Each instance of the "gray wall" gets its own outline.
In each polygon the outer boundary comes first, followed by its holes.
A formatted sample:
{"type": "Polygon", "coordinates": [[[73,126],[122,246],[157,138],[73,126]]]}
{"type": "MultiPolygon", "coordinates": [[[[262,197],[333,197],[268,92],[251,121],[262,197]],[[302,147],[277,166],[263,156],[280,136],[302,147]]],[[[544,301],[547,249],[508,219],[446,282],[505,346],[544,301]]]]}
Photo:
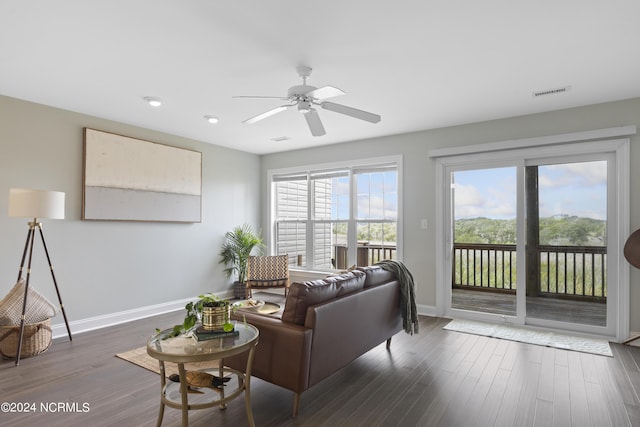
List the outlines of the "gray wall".
{"type": "MultiPolygon", "coordinates": [[[[193,297],[206,291],[223,292],[230,290],[231,281],[225,278],[217,256],[225,231],[246,222],[258,229],[260,220],[259,187],[259,156],[71,112],[0,96],[0,297],[4,296],[15,283],[26,236],[28,219],[7,217],[9,187],[57,190],[66,192],[66,220],[43,220],[44,233],[67,314],[72,321],[193,297]],[[83,142],[83,126],[169,145],[201,151],[203,155],[203,191],[202,222],[193,224],[138,222],[81,221],[83,142]]],[[[41,243],[36,241],[30,282],[52,301],[57,302],[53,284],[41,243]]],[[[52,323],[58,324],[63,321],[59,315],[52,323]]]]}
{"type": "MultiPolygon", "coordinates": [[[[624,101],[511,118],[374,139],[262,156],[263,193],[268,192],[267,171],[273,169],[354,159],[399,154],[403,156],[404,202],[403,220],[404,262],[412,272],[416,281],[418,303],[432,306],[436,305],[435,258],[435,162],[428,158],[428,153],[431,149],[484,143],[584,131],[612,127],[640,124],[640,98],[624,101]],[[420,228],[420,218],[429,219],[430,228],[426,230],[420,228]]],[[[640,150],[637,146],[639,137],[631,137],[631,231],[640,228],[640,189],[634,184],[640,182],[640,169],[635,165],[640,165],[640,150]]],[[[640,310],[633,309],[640,306],[640,271],[631,268],[631,330],[640,331],[640,310]]],[[[268,230],[268,219],[264,215],[262,228],[268,230]]],[[[263,200],[262,212],[268,212],[267,201],[263,200]]]]}
{"type": "MultiPolygon", "coordinates": [[[[71,321],[192,297],[204,291],[224,292],[231,286],[217,261],[217,254],[225,232],[244,221],[267,230],[267,201],[262,195],[268,192],[267,170],[307,164],[401,154],[404,162],[404,260],[415,276],[418,288],[418,303],[435,306],[434,226],[435,222],[434,162],[427,155],[431,149],[640,124],[640,99],[636,99],[447,128],[262,156],[254,155],[110,121],[0,96],[0,297],[14,285],[27,230],[27,219],[6,217],[8,189],[12,187],[41,188],[66,192],[66,220],[44,220],[45,234],[66,308],[71,321]],[[110,222],[81,221],[82,159],[82,127],[88,127],[175,146],[198,150],[203,153],[203,223],[197,224],[110,222]],[[430,229],[420,229],[420,218],[429,219],[430,229]]],[[[640,181],[638,136],[633,136],[631,150],[631,231],[640,228],[640,194],[633,184],[640,181]]],[[[55,301],[53,286],[41,245],[37,243],[31,282],[49,298],[55,301]]],[[[640,329],[640,292],[640,271],[631,268],[631,330],[640,329]]]]}

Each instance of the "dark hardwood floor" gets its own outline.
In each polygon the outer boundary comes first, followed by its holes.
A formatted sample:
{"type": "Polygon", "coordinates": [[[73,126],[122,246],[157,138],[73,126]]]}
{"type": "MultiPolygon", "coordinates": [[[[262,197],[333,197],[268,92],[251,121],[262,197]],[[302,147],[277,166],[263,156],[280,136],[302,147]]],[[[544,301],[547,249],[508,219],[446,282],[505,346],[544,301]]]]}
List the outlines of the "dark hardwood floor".
{"type": "MultiPolygon", "coordinates": [[[[612,344],[613,358],[561,350],[442,330],[448,319],[421,317],[419,334],[410,336],[402,332],[394,337],[390,351],[380,345],[302,395],[300,415],[291,419],[292,393],[258,379],[252,380],[252,398],[254,417],[258,426],[560,426],[640,426],[640,348],[612,344]]],[[[159,380],[156,374],[114,357],[116,353],[142,346],[156,327],[167,327],[179,322],[183,314],[177,312],[77,335],[71,343],[65,338],[56,340],[48,352],[22,361],[17,368],[12,361],[0,361],[0,402],[37,405],[34,413],[0,413],[0,426],[155,426],[159,405],[159,380]],[[67,412],[55,409],[59,403],[77,404],[77,411],[67,412]],[[48,413],[41,410],[41,403],[52,410],[48,413]]],[[[190,426],[247,426],[243,399],[238,398],[223,412],[216,408],[189,412],[190,426]]],[[[180,426],[180,411],[166,408],[163,426],[180,426]]]]}

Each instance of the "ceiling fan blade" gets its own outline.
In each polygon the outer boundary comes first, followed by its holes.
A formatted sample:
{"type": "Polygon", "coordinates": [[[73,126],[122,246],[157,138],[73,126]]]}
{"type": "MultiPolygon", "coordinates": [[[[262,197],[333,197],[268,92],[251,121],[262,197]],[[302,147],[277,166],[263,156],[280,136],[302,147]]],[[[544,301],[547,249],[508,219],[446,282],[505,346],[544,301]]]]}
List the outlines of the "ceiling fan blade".
{"type": "Polygon", "coordinates": [[[315,109],[311,109],[306,113],[304,115],[312,135],[315,136],[322,136],[326,134],[325,130],[318,114],[315,109]]]}
{"type": "Polygon", "coordinates": [[[331,86],[323,86],[323,87],[315,89],[305,94],[310,97],[320,100],[326,99],[332,97],[343,95],[346,93],[341,90],[331,86]]]}
{"type": "Polygon", "coordinates": [[[381,120],[381,116],[379,115],[343,105],[330,102],[324,102],[319,104],[325,109],[346,115],[363,120],[373,123],[377,123],[381,120]]]}
{"type": "Polygon", "coordinates": [[[290,106],[288,105],[283,105],[267,111],[255,116],[245,120],[242,123],[252,124],[285,110],[290,106]]]}

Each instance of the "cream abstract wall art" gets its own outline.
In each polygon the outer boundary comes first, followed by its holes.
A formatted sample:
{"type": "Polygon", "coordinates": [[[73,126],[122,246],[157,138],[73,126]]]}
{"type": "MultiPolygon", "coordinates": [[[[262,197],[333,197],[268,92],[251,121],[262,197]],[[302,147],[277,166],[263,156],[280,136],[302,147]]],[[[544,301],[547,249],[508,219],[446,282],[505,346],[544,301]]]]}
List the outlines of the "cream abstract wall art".
{"type": "Polygon", "coordinates": [[[202,160],[202,154],[199,152],[132,138],[88,128],[84,128],[84,141],[83,220],[157,221],[174,222],[201,222],[202,160]]]}

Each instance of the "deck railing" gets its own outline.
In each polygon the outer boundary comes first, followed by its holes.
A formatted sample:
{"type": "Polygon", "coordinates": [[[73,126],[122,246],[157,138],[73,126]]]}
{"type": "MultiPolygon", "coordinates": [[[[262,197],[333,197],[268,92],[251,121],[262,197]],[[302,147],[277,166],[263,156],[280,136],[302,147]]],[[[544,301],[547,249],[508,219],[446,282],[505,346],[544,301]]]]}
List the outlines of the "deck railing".
{"type": "Polygon", "coordinates": [[[596,246],[587,247],[569,246],[540,246],[539,250],[540,256],[540,293],[547,294],[588,297],[604,299],[607,295],[606,270],[606,247],[596,246]]]}
{"type": "Polygon", "coordinates": [[[455,243],[453,254],[453,286],[459,288],[469,288],[499,291],[515,292],[516,286],[516,246],[504,244],[463,244],[455,243]]]}
{"type": "MultiPolygon", "coordinates": [[[[606,272],[606,247],[564,246],[541,245],[538,250],[540,266],[539,285],[537,290],[539,295],[558,296],[603,300],[607,295],[606,272]]],[[[480,244],[467,244],[455,243],[452,262],[453,270],[452,279],[454,288],[479,289],[500,292],[516,292],[516,245],[480,244]]]]}

